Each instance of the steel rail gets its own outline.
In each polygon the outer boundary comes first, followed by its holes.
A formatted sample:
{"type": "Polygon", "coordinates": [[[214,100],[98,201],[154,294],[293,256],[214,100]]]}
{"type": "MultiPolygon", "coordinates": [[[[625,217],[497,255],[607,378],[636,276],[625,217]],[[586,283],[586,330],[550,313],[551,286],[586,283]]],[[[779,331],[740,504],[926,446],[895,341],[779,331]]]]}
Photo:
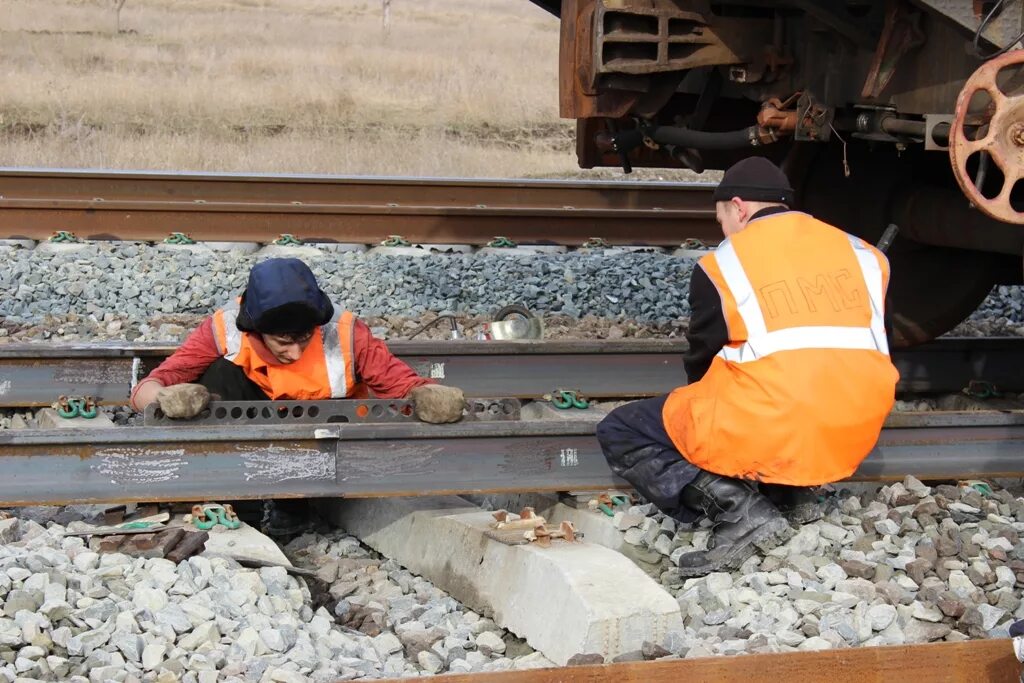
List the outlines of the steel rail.
{"type": "MultiPolygon", "coordinates": [[[[600,415],[586,414],[573,421],[482,422],[435,426],[416,424],[195,427],[146,427],[114,429],[3,430],[0,435],[0,505],[50,504],[286,497],[375,497],[494,492],[583,490],[628,487],[610,471],[593,432],[600,415]]],[[[1024,472],[1024,413],[973,412],[899,414],[891,417],[876,446],[851,480],[899,480],[909,473],[923,479],[1021,476],[1024,472]]]]}
{"type": "MultiPolygon", "coordinates": [[[[644,340],[528,341],[504,342],[390,340],[389,347],[420,374],[461,388],[472,397],[502,396],[531,399],[560,388],[578,390],[585,396],[606,399],[635,398],[664,394],[687,382],[682,359],[688,345],[681,339],[648,339],[644,340]]],[[[108,343],[104,344],[0,344],[0,407],[11,408],[51,405],[60,395],[90,395],[103,405],[125,404],[134,380],[144,376],[175,350],[172,345],[108,343]]],[[[894,352],[894,362],[902,375],[898,391],[917,393],[956,393],[977,379],[989,382],[1005,392],[1024,392],[1024,338],[964,339],[941,339],[926,345],[894,352]]]]}
{"type": "MultiPolygon", "coordinates": [[[[1021,666],[1014,655],[1013,642],[1007,638],[910,645],[846,648],[813,652],[772,653],[665,660],[465,674],[446,674],[431,678],[439,683],[607,683],[612,680],[628,683],[731,682],[758,683],[800,682],[859,683],[888,683],[892,681],[916,681],[931,683],[1019,683],[1021,666]]],[[[380,683],[399,683],[409,679],[388,678],[380,683]]]]}
{"type": "Polygon", "coordinates": [[[44,240],[57,230],[67,230],[84,239],[162,240],[172,232],[189,233],[195,240],[269,242],[288,232],[308,241],[374,244],[396,233],[415,243],[452,243],[482,245],[500,235],[520,242],[578,246],[590,237],[600,237],[612,244],[639,244],[677,246],[687,238],[717,240],[721,237],[711,198],[712,185],[651,182],[446,179],[91,171],[0,168],[0,237],[44,240]]]}

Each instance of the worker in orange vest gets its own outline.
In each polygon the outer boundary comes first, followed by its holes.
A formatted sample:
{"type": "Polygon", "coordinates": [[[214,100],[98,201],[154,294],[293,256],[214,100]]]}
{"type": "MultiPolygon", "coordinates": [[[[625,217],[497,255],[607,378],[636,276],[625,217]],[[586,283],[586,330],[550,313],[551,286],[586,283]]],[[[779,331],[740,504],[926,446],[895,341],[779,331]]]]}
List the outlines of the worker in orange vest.
{"type": "Polygon", "coordinates": [[[609,413],[596,430],[609,466],[663,512],[685,523],[706,515],[715,526],[707,549],[684,554],[676,561],[684,577],[736,569],[758,549],[767,551],[785,540],[792,530],[787,522],[806,523],[822,516],[813,487],[849,477],[872,449],[894,401],[898,372],[890,361],[884,312],[890,268],[884,255],[866,242],[791,208],[793,192],[784,173],[770,161],[757,157],[743,160],[728,170],[714,193],[716,215],[726,239],[699,262],[691,277],[689,347],[684,363],[690,383],[666,396],[627,404],[609,413]]]}
{"type": "MultiPolygon", "coordinates": [[[[181,347],[135,387],[130,405],[139,412],[155,401],[169,418],[194,418],[206,408],[213,394],[226,401],[273,400],[315,400],[369,397],[371,390],[375,398],[408,398],[413,401],[416,418],[429,423],[455,422],[462,418],[464,403],[463,391],[420,376],[392,354],[383,341],[374,337],[368,327],[350,312],[336,310],[307,265],[295,258],[274,258],[256,264],[251,270],[244,294],[208,317],[190,334],[181,347]]],[[[283,500],[272,503],[266,531],[272,535],[290,535],[306,529],[310,516],[303,500],[283,500]]]]}

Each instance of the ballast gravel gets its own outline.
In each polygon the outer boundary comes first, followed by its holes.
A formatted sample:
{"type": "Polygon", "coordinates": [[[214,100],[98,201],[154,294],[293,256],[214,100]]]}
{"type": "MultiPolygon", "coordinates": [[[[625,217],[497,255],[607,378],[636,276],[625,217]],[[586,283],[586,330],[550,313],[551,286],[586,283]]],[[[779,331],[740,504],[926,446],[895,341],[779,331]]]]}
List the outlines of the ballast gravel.
{"type": "Polygon", "coordinates": [[[705,549],[711,532],[707,528],[682,529],[647,503],[617,512],[613,521],[622,532],[628,554],[676,596],[684,617],[685,632],[673,635],[667,649],[679,656],[692,657],[749,652],[775,652],[1008,637],[1008,625],[1024,616],[1019,590],[1024,586],[1024,548],[1019,541],[1024,529],[1024,499],[985,482],[931,487],[908,475],[904,481],[857,495],[845,488],[827,498],[824,519],[798,528],[787,543],[766,554],[753,555],[738,571],[683,579],[673,564],[680,554],[705,549]]]}
{"type": "MultiPolygon", "coordinates": [[[[677,325],[688,317],[688,281],[696,260],[691,256],[585,248],[563,254],[524,255],[483,253],[457,254],[439,253],[418,257],[324,250],[314,257],[304,257],[332,299],[363,317],[419,319],[439,314],[486,317],[507,304],[522,303],[541,316],[561,316],[572,321],[583,317],[653,326],[677,325]]],[[[210,312],[243,291],[250,267],[263,257],[250,254],[169,249],[128,242],[89,242],[72,252],[49,252],[12,246],[0,246],[5,268],[0,271],[0,285],[7,294],[0,302],[0,312],[6,331],[39,324],[52,317],[49,334],[60,338],[59,325],[70,316],[97,323],[94,333],[101,337],[162,340],[177,338],[174,328],[153,336],[137,329],[156,317],[183,315],[189,322],[210,312]]],[[[1024,317],[1020,287],[997,286],[975,314],[957,330],[956,334],[1024,334],[1024,317]]]]}

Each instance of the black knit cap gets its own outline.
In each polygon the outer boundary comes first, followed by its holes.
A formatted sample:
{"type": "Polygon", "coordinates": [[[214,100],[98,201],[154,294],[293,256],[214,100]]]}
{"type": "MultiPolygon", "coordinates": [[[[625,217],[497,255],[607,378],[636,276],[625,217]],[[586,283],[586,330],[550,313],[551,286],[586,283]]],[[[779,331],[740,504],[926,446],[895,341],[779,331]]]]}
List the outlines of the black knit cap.
{"type": "Polygon", "coordinates": [[[780,203],[790,206],[794,198],[794,192],[785,174],[774,163],[762,157],[749,157],[738,162],[726,171],[721,182],[713,193],[713,200],[718,201],[728,201],[735,197],[748,201],[780,203]]]}

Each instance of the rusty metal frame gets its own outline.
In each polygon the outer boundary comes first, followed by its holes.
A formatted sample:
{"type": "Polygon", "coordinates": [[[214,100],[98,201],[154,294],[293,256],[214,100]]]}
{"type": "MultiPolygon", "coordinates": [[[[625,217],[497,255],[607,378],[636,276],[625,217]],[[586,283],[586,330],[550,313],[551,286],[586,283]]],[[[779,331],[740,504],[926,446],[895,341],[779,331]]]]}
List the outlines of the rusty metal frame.
{"type": "MultiPolygon", "coordinates": [[[[473,422],[438,426],[416,424],[220,427],[178,427],[105,429],[5,430],[0,435],[0,506],[86,502],[156,501],[284,497],[378,497],[490,492],[590,490],[628,487],[609,470],[593,431],[600,416],[588,413],[570,421],[473,422]]],[[[901,413],[890,418],[876,446],[851,480],[899,480],[909,473],[922,479],[976,477],[1008,477],[1024,475],[1024,413],[901,413]]]]}

